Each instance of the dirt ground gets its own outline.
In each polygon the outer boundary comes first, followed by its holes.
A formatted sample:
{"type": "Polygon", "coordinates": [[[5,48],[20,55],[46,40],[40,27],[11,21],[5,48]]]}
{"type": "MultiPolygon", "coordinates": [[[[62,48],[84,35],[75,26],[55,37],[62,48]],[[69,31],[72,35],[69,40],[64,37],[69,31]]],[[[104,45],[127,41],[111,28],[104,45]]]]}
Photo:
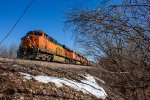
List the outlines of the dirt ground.
{"type": "MultiPolygon", "coordinates": [[[[85,78],[81,75],[80,76],[80,72],[69,70],[65,70],[66,67],[59,66],[64,64],[54,64],[58,66],[57,67],[55,66],[48,67],[48,65],[42,66],[42,67],[40,66],[44,63],[45,65],[45,62],[41,62],[41,64],[40,64],[35,61],[35,63],[34,64],[29,61],[27,62],[28,61],[21,62],[21,60],[15,61],[11,59],[0,59],[0,100],[94,100],[98,99],[96,98],[91,95],[84,94],[83,92],[79,91],[76,90],[67,86],[59,87],[59,88],[54,85],[56,84],[50,83],[46,84],[38,82],[35,80],[28,80],[19,74],[19,72],[30,73],[28,74],[37,75],[41,74],[44,75],[50,75],[55,76],[61,78],[66,78],[72,80],[80,81],[81,80],[85,78]]],[[[92,67],[86,66],[81,67],[84,68],[90,68],[92,67]]],[[[76,67],[70,66],[76,69],[77,65],[76,67]]],[[[69,66],[71,65],[67,65],[67,69],[69,66]]]]}

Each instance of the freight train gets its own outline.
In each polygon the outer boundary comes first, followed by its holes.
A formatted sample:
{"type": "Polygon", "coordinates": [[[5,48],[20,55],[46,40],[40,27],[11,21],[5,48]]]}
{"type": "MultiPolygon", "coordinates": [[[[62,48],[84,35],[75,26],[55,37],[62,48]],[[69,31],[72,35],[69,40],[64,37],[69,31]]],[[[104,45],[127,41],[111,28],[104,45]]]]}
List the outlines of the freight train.
{"type": "Polygon", "coordinates": [[[36,30],[34,31],[29,31],[25,36],[21,38],[21,41],[17,55],[18,58],[23,59],[38,60],[53,61],[63,63],[77,64],[86,65],[92,65],[93,62],[87,60],[87,59],[76,52],[70,49],[66,46],[59,43],[54,39],[46,34],[46,33],[40,30],[36,30]]]}

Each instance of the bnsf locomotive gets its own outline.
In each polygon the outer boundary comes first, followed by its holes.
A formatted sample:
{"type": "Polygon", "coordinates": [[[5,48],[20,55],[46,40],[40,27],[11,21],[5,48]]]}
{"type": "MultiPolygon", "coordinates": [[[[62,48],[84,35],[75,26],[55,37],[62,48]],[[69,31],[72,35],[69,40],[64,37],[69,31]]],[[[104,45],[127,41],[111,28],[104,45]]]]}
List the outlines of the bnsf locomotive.
{"type": "Polygon", "coordinates": [[[74,51],[70,49],[64,45],[63,45],[59,43],[54,39],[42,31],[38,30],[34,31],[29,31],[25,36],[21,38],[21,43],[19,47],[18,53],[17,54],[18,58],[25,59],[42,60],[48,61],[52,61],[64,63],[80,64],[85,65],[90,65],[91,62],[89,61],[84,57],[78,54],[74,51]]]}

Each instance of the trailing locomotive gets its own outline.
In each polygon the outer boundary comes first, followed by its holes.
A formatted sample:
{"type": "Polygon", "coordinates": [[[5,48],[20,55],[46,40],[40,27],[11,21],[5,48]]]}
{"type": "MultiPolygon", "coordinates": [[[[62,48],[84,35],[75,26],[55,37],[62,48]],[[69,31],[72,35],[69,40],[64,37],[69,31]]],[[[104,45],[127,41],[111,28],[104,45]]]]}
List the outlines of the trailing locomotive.
{"type": "Polygon", "coordinates": [[[39,60],[52,61],[64,63],[80,64],[85,65],[90,65],[91,62],[89,61],[84,57],[72,50],[67,47],[66,46],[59,43],[54,39],[42,31],[38,30],[34,31],[30,31],[22,38],[21,39],[21,43],[19,47],[18,54],[17,52],[17,57],[23,59],[28,59],[39,60]]]}

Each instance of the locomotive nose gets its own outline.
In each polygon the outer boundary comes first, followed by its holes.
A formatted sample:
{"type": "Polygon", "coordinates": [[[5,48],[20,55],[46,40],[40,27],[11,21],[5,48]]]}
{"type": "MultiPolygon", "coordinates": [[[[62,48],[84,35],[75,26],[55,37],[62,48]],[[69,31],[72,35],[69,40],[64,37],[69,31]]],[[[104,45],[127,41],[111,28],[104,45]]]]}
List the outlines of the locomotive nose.
{"type": "Polygon", "coordinates": [[[32,43],[32,36],[23,36],[25,37],[21,38],[21,46],[23,47],[27,47],[25,48],[30,47],[32,46],[31,41],[32,43]]]}

